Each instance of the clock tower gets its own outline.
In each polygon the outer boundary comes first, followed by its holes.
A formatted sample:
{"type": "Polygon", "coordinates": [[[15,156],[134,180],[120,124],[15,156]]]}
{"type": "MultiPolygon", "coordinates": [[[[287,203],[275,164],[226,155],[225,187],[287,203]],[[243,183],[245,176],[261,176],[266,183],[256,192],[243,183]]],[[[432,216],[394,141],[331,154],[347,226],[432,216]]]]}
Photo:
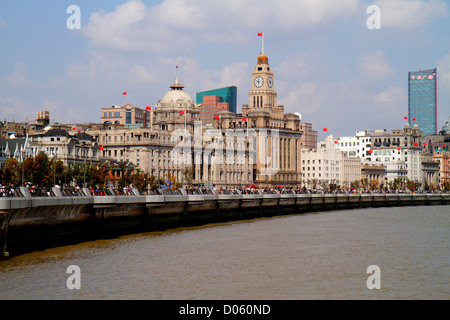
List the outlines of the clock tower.
{"type": "Polygon", "coordinates": [[[272,111],[277,105],[277,95],[274,89],[274,75],[270,67],[268,60],[268,56],[263,52],[259,54],[257,59],[257,63],[253,72],[252,73],[252,88],[249,94],[249,110],[263,110],[272,111]]]}

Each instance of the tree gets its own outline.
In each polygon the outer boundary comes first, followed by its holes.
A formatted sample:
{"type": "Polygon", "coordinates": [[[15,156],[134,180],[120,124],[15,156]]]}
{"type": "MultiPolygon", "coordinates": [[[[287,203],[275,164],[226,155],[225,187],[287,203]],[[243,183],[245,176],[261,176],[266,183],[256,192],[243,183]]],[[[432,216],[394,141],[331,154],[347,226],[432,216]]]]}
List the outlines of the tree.
{"type": "Polygon", "coordinates": [[[143,190],[147,189],[147,188],[150,183],[150,177],[148,173],[141,171],[139,171],[135,173],[133,178],[134,182],[134,186],[139,190],[143,190]]]}
{"type": "Polygon", "coordinates": [[[369,179],[367,178],[363,178],[360,180],[361,188],[364,190],[368,190],[369,183],[369,179]]]}
{"type": "Polygon", "coordinates": [[[368,183],[368,186],[369,190],[373,191],[378,189],[380,185],[379,186],[379,181],[376,179],[370,179],[368,183]]]}
{"type": "Polygon", "coordinates": [[[359,191],[360,187],[361,187],[360,180],[354,180],[356,181],[352,181],[350,185],[353,188],[357,191],[359,191]]]}
{"type": "Polygon", "coordinates": [[[6,186],[11,185],[15,186],[19,186],[21,183],[21,167],[19,163],[16,159],[12,158],[8,158],[5,163],[5,165],[2,176],[2,184],[6,186]]]}
{"type": "MultiPolygon", "coordinates": [[[[329,185],[328,180],[320,180],[319,184],[322,191],[325,192],[327,191],[329,185]]],[[[313,180],[315,180],[314,178],[313,180]]]]}
{"type": "Polygon", "coordinates": [[[450,182],[448,180],[444,180],[441,184],[441,187],[444,192],[446,192],[450,191],[450,182]]]}
{"type": "Polygon", "coordinates": [[[408,179],[407,179],[406,183],[406,187],[410,190],[411,190],[415,189],[415,185],[416,185],[415,181],[408,179]]]}
{"type": "Polygon", "coordinates": [[[184,169],[183,174],[185,183],[190,186],[192,185],[193,178],[194,176],[194,172],[193,168],[189,167],[184,169]]]}

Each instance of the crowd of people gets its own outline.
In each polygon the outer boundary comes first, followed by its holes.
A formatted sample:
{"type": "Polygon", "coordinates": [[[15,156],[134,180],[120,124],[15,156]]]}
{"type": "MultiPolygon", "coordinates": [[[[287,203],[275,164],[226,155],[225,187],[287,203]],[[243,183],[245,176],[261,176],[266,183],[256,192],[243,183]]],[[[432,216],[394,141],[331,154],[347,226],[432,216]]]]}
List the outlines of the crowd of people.
{"type": "MultiPolygon", "coordinates": [[[[330,190],[312,189],[284,186],[258,188],[252,184],[251,186],[210,188],[206,187],[187,187],[175,189],[167,189],[167,188],[152,190],[138,190],[139,194],[144,195],[219,195],[246,194],[358,194],[377,194],[381,193],[385,194],[410,193],[449,193],[441,190],[428,191],[422,190],[373,190],[375,191],[362,189],[356,191],[354,188],[346,189],[330,190]]],[[[134,195],[134,186],[131,184],[119,189],[109,188],[102,189],[92,188],[87,189],[92,196],[134,195]]],[[[8,187],[0,185],[0,197],[24,197],[19,187],[8,187]]],[[[44,196],[57,196],[52,188],[36,188],[33,186],[27,186],[31,196],[35,197],[44,196]]],[[[72,188],[61,188],[57,186],[63,196],[81,196],[85,195],[79,186],[72,188]]]]}

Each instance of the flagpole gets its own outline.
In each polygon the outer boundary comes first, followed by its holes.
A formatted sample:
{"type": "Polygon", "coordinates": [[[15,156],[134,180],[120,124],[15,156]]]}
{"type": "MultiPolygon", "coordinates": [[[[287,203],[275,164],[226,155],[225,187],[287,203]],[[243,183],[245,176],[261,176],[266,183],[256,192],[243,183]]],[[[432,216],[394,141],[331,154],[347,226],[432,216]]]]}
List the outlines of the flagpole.
{"type": "Polygon", "coordinates": [[[264,54],[264,34],[263,32],[259,32],[258,35],[259,36],[263,37],[262,38],[262,50],[261,54],[264,54]]]}

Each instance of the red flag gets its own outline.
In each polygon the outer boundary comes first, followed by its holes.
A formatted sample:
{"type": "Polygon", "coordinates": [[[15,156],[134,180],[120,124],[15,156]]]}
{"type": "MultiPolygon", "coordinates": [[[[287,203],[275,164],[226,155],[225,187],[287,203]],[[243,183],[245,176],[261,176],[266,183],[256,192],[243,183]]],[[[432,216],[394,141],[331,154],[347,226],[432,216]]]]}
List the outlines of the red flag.
{"type": "Polygon", "coordinates": [[[151,106],[147,106],[146,109],[147,110],[149,111],[153,108],[151,106]]]}
{"type": "Polygon", "coordinates": [[[184,109],[183,111],[182,109],[180,112],[180,115],[184,115],[185,113],[184,109]]]}
{"type": "Polygon", "coordinates": [[[123,92],[123,95],[127,95],[127,92],[123,92]]]}
{"type": "Polygon", "coordinates": [[[247,122],[247,118],[242,118],[242,120],[243,122],[247,122]]]}
{"type": "Polygon", "coordinates": [[[338,144],[338,141],[335,140],[334,143],[337,144],[338,144]]]}
{"type": "Polygon", "coordinates": [[[216,115],[215,114],[214,119],[220,119],[220,115],[216,115]]]}
{"type": "Polygon", "coordinates": [[[263,36],[263,33],[261,31],[259,34],[258,32],[258,36],[263,36]]]}
{"type": "Polygon", "coordinates": [[[371,154],[373,153],[373,150],[370,150],[368,151],[370,155],[371,154]]]}
{"type": "Polygon", "coordinates": [[[416,142],[414,142],[414,146],[418,146],[418,143],[416,142]]]}
{"type": "Polygon", "coordinates": [[[442,146],[444,149],[445,145],[445,144],[443,144],[442,146]]]}
{"type": "Polygon", "coordinates": [[[409,117],[404,117],[405,120],[409,119],[407,118],[409,117]]]}
{"type": "Polygon", "coordinates": [[[401,149],[399,146],[397,150],[400,151],[401,149]]]}
{"type": "Polygon", "coordinates": [[[416,121],[416,118],[411,119],[414,121],[416,121]]]}
{"type": "Polygon", "coordinates": [[[425,141],[424,146],[427,146],[427,143],[425,141]]]}
{"type": "Polygon", "coordinates": [[[104,150],[104,146],[99,146],[99,150],[104,150]]]}
{"type": "Polygon", "coordinates": [[[327,128],[323,128],[323,131],[327,131],[327,128]]]}
{"type": "Polygon", "coordinates": [[[74,127],[74,128],[71,129],[74,131],[76,131],[78,129],[74,127]]]}

